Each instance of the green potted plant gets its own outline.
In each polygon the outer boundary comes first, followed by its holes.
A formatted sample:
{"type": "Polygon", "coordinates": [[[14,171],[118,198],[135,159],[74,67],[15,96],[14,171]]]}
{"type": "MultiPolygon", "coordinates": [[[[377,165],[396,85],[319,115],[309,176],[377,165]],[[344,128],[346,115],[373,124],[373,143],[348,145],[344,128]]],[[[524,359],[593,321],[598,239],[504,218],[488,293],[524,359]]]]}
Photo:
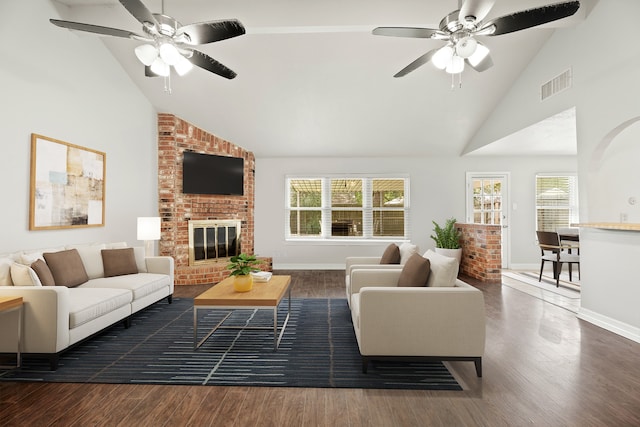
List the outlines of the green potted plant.
{"type": "Polygon", "coordinates": [[[254,267],[263,261],[258,260],[256,256],[242,253],[238,255],[230,257],[230,262],[227,267],[230,272],[230,276],[234,276],[234,289],[238,292],[247,292],[252,289],[253,281],[251,274],[251,272],[260,270],[254,267]]]}
{"type": "Polygon", "coordinates": [[[446,256],[456,258],[459,264],[461,260],[462,251],[460,243],[461,234],[460,230],[455,227],[457,220],[453,217],[446,220],[444,228],[434,221],[432,221],[434,228],[433,230],[435,235],[429,236],[436,242],[436,252],[446,256]]]}

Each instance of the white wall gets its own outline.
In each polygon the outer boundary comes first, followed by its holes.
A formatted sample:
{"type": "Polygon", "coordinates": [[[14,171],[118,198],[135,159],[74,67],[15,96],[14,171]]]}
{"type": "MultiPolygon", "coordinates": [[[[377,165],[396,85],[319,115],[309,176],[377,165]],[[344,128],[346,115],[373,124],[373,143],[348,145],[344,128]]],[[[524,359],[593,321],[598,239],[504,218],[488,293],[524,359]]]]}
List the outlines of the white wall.
{"type": "Polygon", "coordinates": [[[460,157],[442,158],[418,158],[412,157],[379,159],[371,158],[256,158],[256,202],[255,251],[260,255],[274,257],[274,268],[324,268],[335,269],[344,268],[344,257],[351,255],[380,255],[387,244],[320,243],[285,242],[285,178],[286,174],[393,173],[409,174],[411,181],[411,241],[419,245],[421,252],[432,247],[432,220],[442,223],[446,218],[453,216],[462,221],[465,216],[465,172],[511,172],[511,206],[516,202],[517,210],[511,212],[511,263],[539,266],[539,251],[535,241],[535,174],[539,172],[576,172],[576,162],[573,156],[559,158],[460,157]]]}
{"type": "MultiPolygon", "coordinates": [[[[637,18],[640,14],[640,3],[636,0],[608,0],[598,2],[585,22],[574,28],[556,31],[485,124],[470,146],[479,146],[510,133],[513,127],[521,127],[575,105],[577,116],[578,158],[581,222],[620,222],[620,213],[627,213],[629,222],[640,222],[640,206],[628,203],[631,196],[640,200],[638,160],[640,156],[640,125],[633,123],[616,135],[616,131],[625,123],[640,117],[640,86],[637,81],[640,74],[640,44],[631,42],[637,39],[637,18]],[[558,74],[570,65],[573,71],[573,88],[544,102],[539,103],[537,89],[541,83],[558,74]],[[605,35],[610,28],[615,28],[615,42],[605,35]]],[[[639,256],[640,233],[585,230],[581,233],[582,299],[580,316],[601,326],[640,340],[640,319],[637,302],[640,297],[640,289],[637,285],[634,260],[639,256]]]]}
{"type": "Polygon", "coordinates": [[[0,64],[2,135],[0,139],[0,179],[3,204],[0,210],[0,253],[17,250],[96,241],[126,241],[136,245],[136,216],[157,215],[157,179],[156,118],[155,111],[97,37],[89,35],[79,36],[50,24],[48,18],[61,18],[50,0],[0,1],[0,16],[4,17],[0,30],[0,64]],[[106,210],[104,227],[42,231],[29,231],[30,133],[35,133],[105,152],[106,156],[106,210]]]}

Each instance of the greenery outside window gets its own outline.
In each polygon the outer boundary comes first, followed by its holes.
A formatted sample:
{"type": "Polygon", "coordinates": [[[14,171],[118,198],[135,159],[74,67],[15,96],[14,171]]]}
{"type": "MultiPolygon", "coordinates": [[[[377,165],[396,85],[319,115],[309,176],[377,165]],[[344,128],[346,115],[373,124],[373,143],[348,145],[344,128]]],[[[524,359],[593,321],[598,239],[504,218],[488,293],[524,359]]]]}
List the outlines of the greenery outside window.
{"type": "Polygon", "coordinates": [[[408,235],[408,219],[409,207],[407,198],[409,182],[407,177],[378,177],[325,176],[323,177],[287,177],[288,204],[286,208],[287,215],[286,239],[406,239],[408,235]]]}
{"type": "Polygon", "coordinates": [[[536,230],[543,231],[557,231],[558,228],[569,227],[571,223],[579,223],[578,210],[578,195],[577,176],[574,174],[561,174],[547,175],[540,174],[536,176],[536,230]]]}

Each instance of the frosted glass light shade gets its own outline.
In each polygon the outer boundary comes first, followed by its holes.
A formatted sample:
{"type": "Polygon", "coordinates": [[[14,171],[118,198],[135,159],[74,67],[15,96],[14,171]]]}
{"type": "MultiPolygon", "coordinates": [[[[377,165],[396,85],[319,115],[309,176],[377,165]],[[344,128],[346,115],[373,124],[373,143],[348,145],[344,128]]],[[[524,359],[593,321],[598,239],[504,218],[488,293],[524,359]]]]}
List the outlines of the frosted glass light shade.
{"type": "Polygon", "coordinates": [[[178,59],[183,56],[180,54],[175,46],[169,43],[162,43],[159,48],[159,54],[162,59],[166,64],[170,65],[174,65],[180,60],[178,59]]]}
{"type": "Polygon", "coordinates": [[[456,55],[454,55],[451,60],[451,61],[447,66],[445,71],[448,73],[453,74],[457,74],[463,72],[464,68],[464,59],[456,55]]]}
{"type": "Polygon", "coordinates": [[[462,37],[456,44],[456,55],[462,58],[467,58],[473,55],[477,49],[478,43],[474,38],[470,37],[462,37]]]}
{"type": "Polygon", "coordinates": [[[152,65],[155,60],[158,56],[158,50],[152,45],[148,44],[144,44],[135,48],[135,53],[136,57],[140,60],[140,62],[147,66],[152,65]]]}
{"type": "Polygon", "coordinates": [[[490,52],[488,48],[482,44],[478,44],[476,50],[473,55],[472,55],[468,58],[467,58],[470,64],[475,67],[483,61],[489,53],[490,52]]]}
{"type": "Polygon", "coordinates": [[[453,47],[451,45],[447,45],[436,51],[431,60],[432,62],[437,68],[442,70],[445,69],[450,62],[452,57],[454,53],[453,47]]]}
{"type": "Polygon", "coordinates": [[[160,57],[157,57],[151,65],[151,71],[156,74],[160,76],[168,77],[170,73],[170,66],[163,61],[160,57]]]}
{"type": "Polygon", "coordinates": [[[188,59],[181,55],[175,65],[174,63],[174,68],[176,72],[179,76],[182,76],[189,72],[193,67],[193,65],[188,59]]]}

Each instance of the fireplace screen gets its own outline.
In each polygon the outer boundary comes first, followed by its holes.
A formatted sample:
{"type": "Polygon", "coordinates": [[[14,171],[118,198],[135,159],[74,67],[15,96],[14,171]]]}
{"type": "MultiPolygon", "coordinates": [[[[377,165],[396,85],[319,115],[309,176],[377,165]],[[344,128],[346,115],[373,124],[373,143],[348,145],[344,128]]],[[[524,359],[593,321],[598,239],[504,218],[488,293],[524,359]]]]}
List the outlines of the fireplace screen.
{"type": "Polygon", "coordinates": [[[202,221],[189,221],[189,265],[195,265],[217,261],[223,259],[227,259],[240,253],[240,221],[200,220],[202,221]]]}

